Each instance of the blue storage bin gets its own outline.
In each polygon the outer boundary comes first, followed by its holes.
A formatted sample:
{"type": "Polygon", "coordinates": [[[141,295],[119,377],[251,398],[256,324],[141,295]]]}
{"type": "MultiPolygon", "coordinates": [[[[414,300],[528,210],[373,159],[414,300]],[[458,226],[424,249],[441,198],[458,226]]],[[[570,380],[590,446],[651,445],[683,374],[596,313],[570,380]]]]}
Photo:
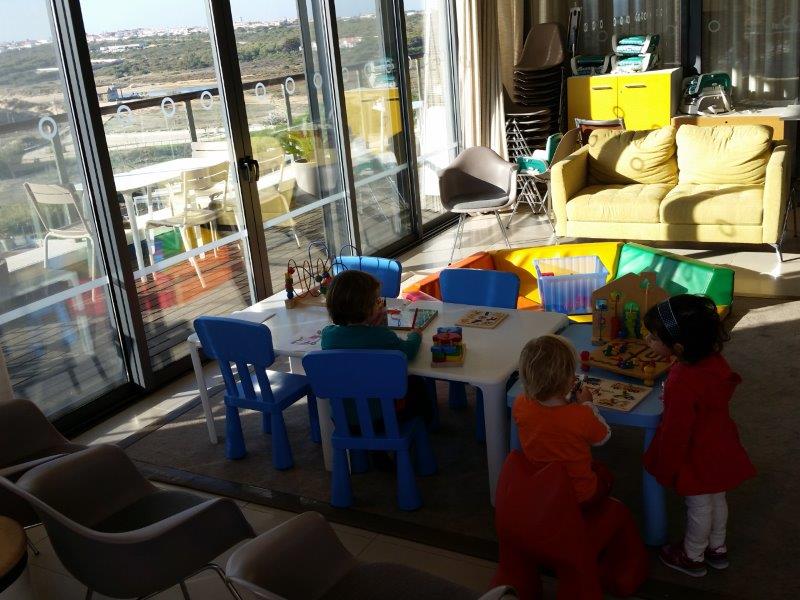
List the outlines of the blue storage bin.
{"type": "Polygon", "coordinates": [[[592,293],[605,284],[609,272],[598,256],[579,256],[575,257],[567,257],[534,259],[534,263],[541,299],[546,311],[568,314],[588,314],[592,312],[591,299],[592,293]]]}

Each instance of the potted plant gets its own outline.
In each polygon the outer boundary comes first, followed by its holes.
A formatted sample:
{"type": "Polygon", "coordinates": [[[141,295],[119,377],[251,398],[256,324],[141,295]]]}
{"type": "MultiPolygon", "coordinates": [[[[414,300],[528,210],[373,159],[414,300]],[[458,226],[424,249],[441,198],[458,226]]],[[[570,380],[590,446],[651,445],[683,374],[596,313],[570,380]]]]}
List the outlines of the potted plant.
{"type": "Polygon", "coordinates": [[[302,129],[287,132],[280,136],[279,142],[284,152],[292,157],[293,163],[294,176],[298,189],[307,194],[317,198],[334,188],[336,183],[329,153],[324,150],[321,133],[318,129],[302,129]]]}

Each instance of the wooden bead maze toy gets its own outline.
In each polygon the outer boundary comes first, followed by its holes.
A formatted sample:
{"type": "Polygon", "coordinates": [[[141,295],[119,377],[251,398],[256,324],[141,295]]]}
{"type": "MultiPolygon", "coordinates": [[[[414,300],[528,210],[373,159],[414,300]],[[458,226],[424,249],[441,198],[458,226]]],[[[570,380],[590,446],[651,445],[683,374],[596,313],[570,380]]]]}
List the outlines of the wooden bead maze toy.
{"type": "Polygon", "coordinates": [[[672,361],[665,361],[652,351],[644,340],[645,334],[642,325],[642,316],[654,305],[669,298],[667,292],[655,284],[655,273],[645,272],[640,274],[630,273],[599,288],[592,295],[593,324],[592,344],[600,347],[589,353],[581,352],[581,364],[584,371],[593,366],[641,380],[647,385],[653,385],[655,379],[671,367],[672,361]]]}
{"type": "Polygon", "coordinates": [[[324,304],[324,298],[331,281],[332,260],[324,243],[320,242],[312,242],[308,248],[308,258],[298,265],[294,259],[290,259],[287,264],[287,269],[285,273],[285,289],[287,296],[285,300],[285,308],[294,308],[301,302],[309,302],[324,304]],[[312,257],[312,249],[316,247],[321,250],[322,257],[312,257]],[[295,284],[299,284],[299,291],[295,288],[295,284]]]}

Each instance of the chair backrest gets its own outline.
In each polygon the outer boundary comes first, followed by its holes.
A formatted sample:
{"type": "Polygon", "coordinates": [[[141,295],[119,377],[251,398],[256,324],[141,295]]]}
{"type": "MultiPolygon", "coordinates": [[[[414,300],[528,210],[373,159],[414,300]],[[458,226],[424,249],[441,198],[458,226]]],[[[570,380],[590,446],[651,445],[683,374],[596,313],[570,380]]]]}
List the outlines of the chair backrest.
{"type": "Polygon", "coordinates": [[[546,158],[548,165],[552,163],[557,147],[563,136],[561,133],[555,133],[547,137],[545,149],[546,154],[546,158]]]}
{"type": "MultiPolygon", "coordinates": [[[[498,572],[493,580],[493,585],[504,584],[512,585],[526,598],[525,592],[530,583],[530,575],[538,564],[550,566],[581,565],[576,577],[596,574],[596,549],[592,549],[570,479],[562,465],[553,462],[541,468],[531,464],[520,451],[514,450],[507,457],[498,479],[495,508],[495,527],[502,551],[498,572]],[[503,560],[503,556],[511,552],[531,561],[530,568],[520,573],[518,560],[503,560]]],[[[590,588],[595,582],[586,582],[590,588]]]]}
{"type": "Polygon", "coordinates": [[[550,169],[555,164],[559,162],[580,148],[580,130],[577,128],[573,128],[565,133],[560,139],[552,157],[550,161],[550,169]]]}
{"type": "Polygon", "coordinates": [[[450,268],[441,271],[439,279],[442,298],[444,302],[513,309],[517,307],[520,284],[519,277],[514,273],[492,270],[457,268],[450,268]]]}
{"type": "Polygon", "coordinates": [[[220,183],[227,183],[229,172],[229,163],[227,160],[211,166],[185,170],[182,174],[182,191],[187,202],[191,196],[201,195],[220,183]]]}
{"type": "Polygon", "coordinates": [[[396,298],[400,292],[402,272],[402,265],[398,260],[371,256],[338,256],[332,262],[332,276],[347,270],[357,270],[369,273],[381,282],[381,296],[389,298],[396,298]]]}
{"type": "Polygon", "coordinates": [[[527,36],[521,53],[519,62],[515,65],[515,69],[526,71],[535,71],[554,67],[562,64],[566,58],[564,44],[563,33],[558,23],[548,22],[533,25],[527,36]]]}
{"type": "Polygon", "coordinates": [[[304,369],[316,396],[330,400],[336,436],[376,438],[384,435],[388,438],[399,438],[399,428],[395,410],[395,400],[405,396],[407,388],[407,359],[402,352],[394,350],[325,350],[309,352],[302,360],[304,369]],[[346,415],[345,401],[352,402],[357,413],[360,433],[352,431],[346,415]],[[385,430],[383,434],[376,432],[373,423],[373,416],[381,416],[385,430]],[[373,415],[369,400],[378,400],[380,407],[381,415],[373,415]]]}
{"type": "Polygon", "coordinates": [[[271,332],[267,326],[261,323],[252,323],[229,317],[206,317],[195,318],[194,327],[206,355],[218,361],[225,385],[227,396],[240,399],[240,394],[232,367],[234,364],[240,377],[241,387],[245,399],[252,402],[274,402],[266,370],[275,360],[271,332]],[[261,398],[255,391],[252,380],[248,375],[252,366],[259,384],[261,398]]]}
{"type": "Polygon", "coordinates": [[[440,194],[443,203],[447,206],[450,199],[461,194],[494,193],[508,193],[512,202],[516,195],[516,173],[518,169],[517,165],[506,161],[490,148],[481,146],[469,147],[461,152],[451,164],[440,173],[440,194]]]}
{"type": "Polygon", "coordinates": [[[0,468],[10,466],[40,456],[42,452],[69,442],[55,428],[35,404],[27,400],[17,399],[4,402],[0,402],[0,468]]]}
{"type": "Polygon", "coordinates": [[[551,463],[543,467],[538,467],[530,463],[520,451],[514,450],[508,455],[498,480],[495,509],[495,526],[499,540],[528,551],[534,556],[551,556],[556,557],[582,554],[581,546],[585,545],[585,525],[569,478],[563,466],[557,463],[551,463]]]}
{"type": "Polygon", "coordinates": [[[196,142],[191,142],[191,151],[192,157],[220,156],[222,160],[227,157],[229,152],[229,147],[227,141],[200,141],[196,142]]]}
{"type": "Polygon", "coordinates": [[[52,207],[61,207],[64,221],[63,225],[79,221],[88,233],[89,226],[78,203],[77,197],[72,187],[56,184],[40,184],[25,182],[23,186],[27,195],[30,200],[37,215],[48,232],[59,227],[53,223],[52,207]]]}
{"type": "Polygon", "coordinates": [[[581,145],[586,145],[592,131],[596,129],[604,129],[625,130],[625,124],[623,118],[604,120],[596,120],[575,118],[575,127],[579,130],[580,134],[581,145]]]}

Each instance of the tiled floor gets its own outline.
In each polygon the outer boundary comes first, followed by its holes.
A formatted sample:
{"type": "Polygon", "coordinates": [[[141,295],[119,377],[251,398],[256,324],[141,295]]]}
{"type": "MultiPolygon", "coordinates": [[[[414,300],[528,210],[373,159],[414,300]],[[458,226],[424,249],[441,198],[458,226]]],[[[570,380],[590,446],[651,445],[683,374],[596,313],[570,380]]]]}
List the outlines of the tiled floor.
{"type": "MultiPolygon", "coordinates": [[[[350,527],[334,525],[337,534],[348,549],[363,560],[399,562],[425,570],[477,590],[486,590],[496,566],[490,562],[419,544],[350,527]]],[[[720,264],[732,265],[737,270],[736,293],[743,295],[800,295],[800,239],[790,237],[785,246],[785,263],[779,264],[769,247],[682,246],[671,250],[720,264]]],[[[76,441],[84,443],[113,443],[144,427],[196,396],[197,392],[192,374],[188,375],[80,436],[76,441]]],[[[40,600],[84,598],[85,589],[69,575],[55,556],[42,527],[30,531],[31,539],[41,548],[41,555],[31,559],[31,576],[37,595],[40,600]]],[[[401,257],[407,281],[422,277],[447,265],[454,233],[452,229],[401,257]]],[[[465,229],[463,247],[455,253],[457,259],[480,249],[504,247],[504,242],[493,216],[469,218],[465,229]]],[[[516,217],[509,234],[512,245],[520,247],[553,243],[549,227],[538,218],[526,213],[516,217]]],[[[259,534],[292,517],[292,513],[267,508],[259,505],[240,503],[245,515],[259,534]]],[[[194,600],[226,598],[223,587],[214,575],[200,575],[188,583],[194,600]]],[[[204,368],[211,383],[220,383],[219,372],[212,363],[204,368]]],[[[165,599],[180,598],[180,592],[176,588],[157,596],[165,599]]],[[[225,555],[219,560],[224,565],[225,555]]]]}

